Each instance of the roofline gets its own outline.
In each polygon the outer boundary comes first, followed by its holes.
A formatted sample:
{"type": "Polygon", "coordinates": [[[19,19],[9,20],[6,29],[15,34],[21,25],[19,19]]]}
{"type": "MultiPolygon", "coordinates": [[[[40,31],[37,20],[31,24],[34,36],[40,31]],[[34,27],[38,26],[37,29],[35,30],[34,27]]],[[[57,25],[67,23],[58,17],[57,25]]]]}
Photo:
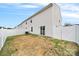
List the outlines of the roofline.
{"type": "MultiPolygon", "coordinates": [[[[15,28],[19,26],[25,22],[26,21],[27,21],[33,17],[39,14],[52,6],[53,6],[53,3],[51,3],[49,4],[43,8],[42,9],[31,16],[29,17],[21,23],[15,27],[15,28]]],[[[54,4],[55,4],[55,3],[54,2],[54,4]]]]}

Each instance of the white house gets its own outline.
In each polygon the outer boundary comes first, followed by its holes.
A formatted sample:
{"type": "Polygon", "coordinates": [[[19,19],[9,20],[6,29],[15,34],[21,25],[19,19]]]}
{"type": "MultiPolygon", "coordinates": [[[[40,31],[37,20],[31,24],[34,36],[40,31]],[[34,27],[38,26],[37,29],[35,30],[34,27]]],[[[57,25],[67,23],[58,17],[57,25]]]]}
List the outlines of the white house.
{"type": "Polygon", "coordinates": [[[54,3],[53,4],[51,3],[45,7],[41,10],[36,13],[24,21],[15,28],[20,29],[24,29],[28,30],[28,32],[35,34],[48,36],[57,38],[61,39],[62,35],[61,37],[61,17],[60,10],[58,5],[54,3]]]}
{"type": "Polygon", "coordinates": [[[45,7],[41,10],[36,13],[27,19],[25,20],[20,24],[13,29],[7,29],[9,30],[5,29],[0,29],[0,50],[2,48],[7,37],[10,36],[16,35],[23,34],[27,31],[34,34],[42,35],[49,36],[54,38],[61,39],[69,41],[71,41],[75,42],[79,44],[79,25],[78,24],[70,26],[62,26],[62,25],[61,21],[62,23],[61,16],[60,9],[58,5],[54,3],[51,3],[45,7]]]}
{"type": "Polygon", "coordinates": [[[36,13],[24,21],[15,28],[18,29],[24,29],[28,30],[28,32],[35,34],[49,36],[54,38],[61,39],[69,41],[73,41],[74,42],[79,43],[79,35],[78,37],[79,33],[79,25],[65,26],[66,27],[62,26],[62,25],[61,21],[62,23],[61,16],[60,9],[58,5],[54,3],[51,3],[45,7],[41,10],[36,13]]]}

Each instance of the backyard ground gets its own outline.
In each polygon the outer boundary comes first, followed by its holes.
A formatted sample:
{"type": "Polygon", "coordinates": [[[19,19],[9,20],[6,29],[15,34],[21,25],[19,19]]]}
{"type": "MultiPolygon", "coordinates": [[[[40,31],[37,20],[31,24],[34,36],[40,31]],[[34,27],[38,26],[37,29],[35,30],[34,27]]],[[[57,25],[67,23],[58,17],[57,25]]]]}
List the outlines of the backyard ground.
{"type": "Polygon", "coordinates": [[[22,35],[12,36],[8,37],[1,51],[0,50],[0,55],[3,56],[68,56],[79,55],[79,48],[78,44],[75,44],[77,43],[67,41],[55,39],[50,37],[44,36],[40,36],[33,34],[24,34],[22,35]]]}

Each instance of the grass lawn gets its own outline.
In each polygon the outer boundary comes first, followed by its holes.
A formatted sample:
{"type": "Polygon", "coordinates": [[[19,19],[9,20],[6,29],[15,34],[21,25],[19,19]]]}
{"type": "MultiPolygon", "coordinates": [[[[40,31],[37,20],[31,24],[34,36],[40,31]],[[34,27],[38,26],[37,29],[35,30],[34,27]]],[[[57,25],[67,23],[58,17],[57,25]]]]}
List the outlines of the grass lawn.
{"type": "Polygon", "coordinates": [[[24,35],[19,35],[7,37],[6,41],[1,51],[0,50],[0,55],[3,56],[28,56],[26,55],[33,56],[70,56],[79,55],[79,45],[73,42],[62,40],[60,40],[53,38],[45,36],[41,36],[33,34],[22,34],[24,35]]]}

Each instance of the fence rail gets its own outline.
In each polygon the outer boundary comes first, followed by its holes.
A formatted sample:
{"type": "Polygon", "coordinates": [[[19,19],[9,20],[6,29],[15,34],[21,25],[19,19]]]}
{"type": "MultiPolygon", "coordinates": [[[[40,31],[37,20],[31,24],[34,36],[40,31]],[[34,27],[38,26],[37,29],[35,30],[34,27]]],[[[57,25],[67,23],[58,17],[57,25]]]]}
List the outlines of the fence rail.
{"type": "Polygon", "coordinates": [[[26,29],[0,29],[0,50],[3,46],[5,41],[8,36],[18,35],[23,34],[25,33],[26,29]]]}

